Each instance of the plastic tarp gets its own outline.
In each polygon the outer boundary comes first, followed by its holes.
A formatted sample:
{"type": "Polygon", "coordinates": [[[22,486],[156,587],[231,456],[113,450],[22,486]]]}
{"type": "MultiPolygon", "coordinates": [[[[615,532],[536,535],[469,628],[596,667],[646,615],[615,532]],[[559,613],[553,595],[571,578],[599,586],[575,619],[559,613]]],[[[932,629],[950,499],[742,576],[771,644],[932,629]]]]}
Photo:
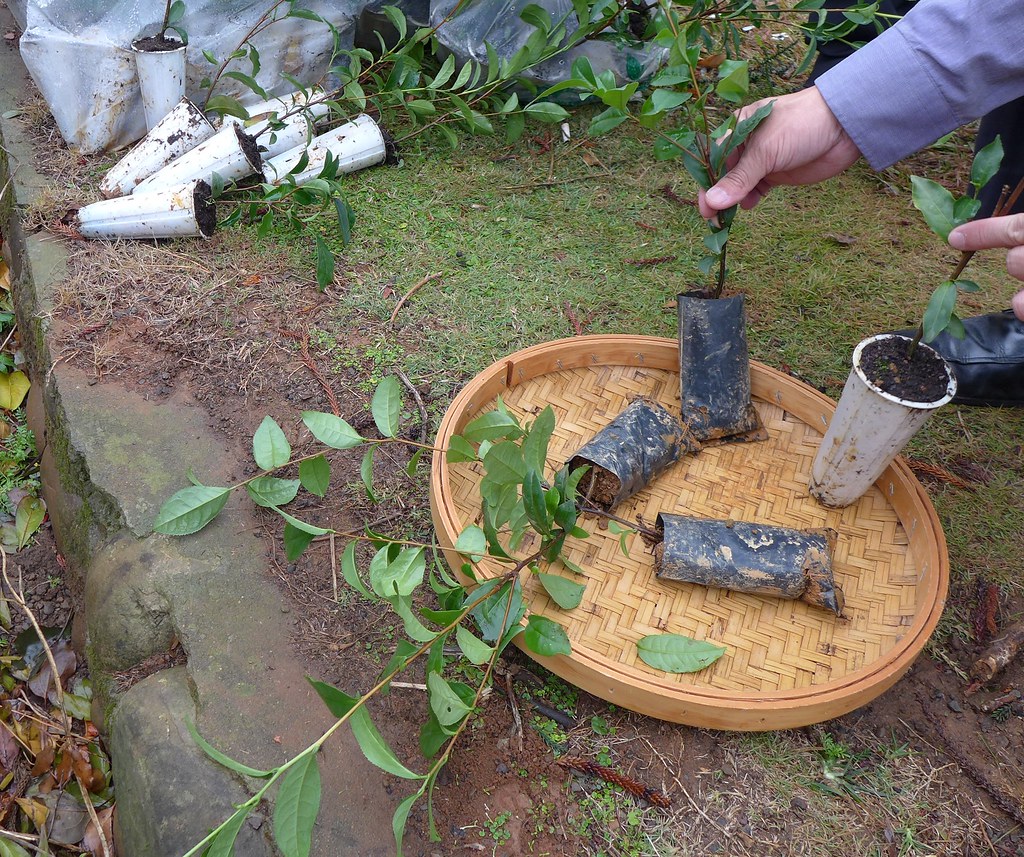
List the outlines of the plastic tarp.
{"type": "MultiPolygon", "coordinates": [[[[461,8],[449,21],[444,22],[461,0],[434,0],[431,4],[431,25],[438,26],[437,37],[440,43],[450,50],[461,60],[471,59],[487,66],[486,42],[490,44],[500,59],[508,59],[524,46],[534,30],[533,26],[518,17],[527,5],[538,5],[547,11],[555,22],[565,19],[566,32],[571,35],[580,28],[570,0],[462,0],[461,8]]],[[[610,68],[615,74],[618,85],[649,77],[667,60],[668,50],[654,45],[639,43],[629,43],[608,31],[530,69],[523,77],[541,87],[546,87],[570,78],[572,61],[581,56],[588,57],[596,73],[610,68]]]]}
{"type": "MultiPolygon", "coordinates": [[[[120,148],[142,137],[146,130],[131,44],[138,37],[155,34],[163,17],[165,0],[8,0],[23,30],[20,43],[22,58],[50,108],[63,137],[71,147],[85,154],[120,148]]],[[[186,13],[180,24],[189,35],[185,94],[201,105],[206,97],[199,84],[217,69],[204,58],[204,51],[221,60],[239,46],[270,4],[241,0],[188,0],[186,13]]],[[[328,69],[334,45],[331,33],[322,23],[296,17],[276,22],[252,39],[263,65],[255,79],[270,95],[289,93],[295,87],[281,76],[283,72],[309,84],[319,79],[328,69]]],[[[333,23],[341,35],[343,48],[351,47],[357,17],[366,0],[308,0],[304,5],[333,23]]],[[[239,81],[221,77],[214,94],[232,96],[248,103],[260,99],[239,81]]],[[[252,69],[248,59],[233,60],[229,68],[249,75],[252,69]]]]}

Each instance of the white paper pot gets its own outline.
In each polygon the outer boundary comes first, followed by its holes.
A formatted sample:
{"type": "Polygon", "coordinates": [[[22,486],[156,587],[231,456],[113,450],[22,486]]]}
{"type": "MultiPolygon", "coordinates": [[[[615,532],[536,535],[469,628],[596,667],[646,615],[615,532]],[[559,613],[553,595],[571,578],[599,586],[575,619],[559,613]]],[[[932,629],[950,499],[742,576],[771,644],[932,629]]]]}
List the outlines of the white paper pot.
{"type": "Polygon", "coordinates": [[[178,49],[163,51],[139,50],[134,42],[132,48],[135,56],[136,66],[142,96],[147,129],[151,129],[173,109],[185,95],[185,55],[186,49],[183,44],[178,49]]]}
{"type": "Polygon", "coordinates": [[[123,157],[106,175],[100,185],[100,190],[104,197],[111,198],[131,193],[137,184],[201,143],[213,136],[215,129],[202,112],[188,98],[183,98],[171,111],[150,130],[142,140],[123,157]]]}
{"type": "Polygon", "coordinates": [[[325,164],[327,153],[331,152],[338,166],[338,173],[352,172],[385,162],[387,154],[384,136],[372,118],[364,114],[315,138],[308,146],[299,146],[267,161],[264,165],[266,180],[273,184],[279,184],[285,180],[289,173],[299,162],[304,152],[308,152],[309,160],[303,171],[294,175],[295,184],[300,185],[319,175],[325,164]]]}
{"type": "Polygon", "coordinates": [[[219,174],[227,183],[261,171],[261,161],[255,140],[234,124],[223,128],[211,137],[137,185],[135,193],[175,188],[196,179],[209,181],[213,173],[219,174]]]}
{"type": "Polygon", "coordinates": [[[92,239],[143,238],[166,238],[187,236],[210,237],[216,228],[216,215],[209,185],[205,181],[196,180],[175,189],[146,193],[137,193],[114,199],[103,200],[82,208],[77,213],[77,229],[84,237],[92,239]]]}
{"type": "MultiPolygon", "coordinates": [[[[892,334],[882,334],[863,340],[854,351],[852,368],[836,411],[832,418],[812,466],[809,492],[825,506],[844,507],[858,500],[875,482],[909,440],[922,426],[934,410],[950,401],[956,392],[956,380],[949,366],[944,365],[947,377],[946,394],[933,402],[921,403],[902,399],[878,388],[868,380],[861,366],[861,356],[865,347],[876,340],[896,338],[909,343],[909,338],[892,334]]],[[[917,347],[934,351],[922,343],[917,347]]]]}

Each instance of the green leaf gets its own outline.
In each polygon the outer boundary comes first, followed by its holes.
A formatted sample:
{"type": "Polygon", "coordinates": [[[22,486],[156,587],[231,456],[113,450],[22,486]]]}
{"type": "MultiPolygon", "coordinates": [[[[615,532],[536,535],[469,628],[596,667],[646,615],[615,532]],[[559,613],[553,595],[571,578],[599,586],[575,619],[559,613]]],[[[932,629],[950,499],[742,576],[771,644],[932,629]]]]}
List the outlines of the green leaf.
{"type": "Polygon", "coordinates": [[[239,71],[229,71],[224,73],[223,77],[234,79],[239,81],[262,99],[269,99],[269,95],[252,76],[239,71]]]}
{"type": "Polygon", "coordinates": [[[317,526],[301,520],[285,512],[281,508],[274,506],[270,507],[281,516],[285,521],[301,531],[317,536],[331,533],[333,530],[317,526]]]}
{"type": "Polygon", "coordinates": [[[442,726],[451,726],[457,723],[473,710],[459,696],[440,675],[435,672],[427,674],[427,683],[429,694],[429,700],[431,709],[442,726]]]}
{"type": "Polygon", "coordinates": [[[916,176],[911,176],[913,204],[922,214],[929,227],[944,240],[948,239],[949,233],[955,225],[954,218],[954,197],[946,188],[934,181],[916,176]]]}
{"type": "Polygon", "coordinates": [[[660,134],[654,141],[654,150],[655,158],[659,160],[671,160],[682,156],[687,149],[693,145],[696,135],[694,130],[683,128],[660,134]]]}
{"type": "Polygon", "coordinates": [[[957,285],[951,281],[946,281],[936,288],[931,297],[925,311],[922,324],[923,328],[922,340],[926,343],[930,342],[948,327],[955,304],[957,293],[957,285]]]}
{"type": "Polygon", "coordinates": [[[383,568],[371,566],[371,584],[375,593],[386,600],[396,595],[409,597],[423,581],[425,570],[425,557],[423,548],[402,548],[395,559],[387,563],[383,568]]]}
{"type": "Polygon", "coordinates": [[[411,598],[405,598],[394,596],[389,599],[392,607],[403,621],[405,633],[413,640],[419,643],[426,643],[432,641],[439,635],[422,624],[412,611],[411,598]]]}
{"type": "Polygon", "coordinates": [[[431,90],[437,89],[444,86],[451,78],[455,70],[455,58],[454,54],[449,54],[442,64],[437,74],[432,81],[426,87],[431,90]]]}
{"type": "Polygon", "coordinates": [[[456,626],[456,637],[460,649],[470,662],[478,666],[488,662],[492,657],[494,649],[480,640],[463,626],[456,626]]]}
{"type": "Polygon", "coordinates": [[[552,102],[542,101],[535,102],[526,106],[524,112],[530,117],[546,123],[559,123],[569,120],[569,113],[562,107],[552,102]]]}
{"type": "Polygon", "coordinates": [[[653,87],[657,87],[672,86],[685,83],[689,85],[692,81],[693,73],[688,65],[676,65],[667,67],[654,76],[649,83],[653,87]]]}
{"type": "MultiPolygon", "coordinates": [[[[358,592],[365,598],[369,600],[377,600],[374,596],[366,587],[359,575],[356,564],[356,542],[352,541],[347,545],[342,557],[341,565],[343,576],[347,584],[358,592]]],[[[388,548],[382,548],[379,553],[386,554],[388,548]]]]}
{"type": "Polygon", "coordinates": [[[314,436],[318,440],[328,446],[337,449],[347,449],[360,445],[365,440],[352,427],[347,421],[334,415],[321,412],[303,412],[302,421],[314,436]]]}
{"type": "Polygon", "coordinates": [[[547,573],[538,573],[537,576],[546,592],[559,607],[567,610],[576,608],[580,605],[586,586],[567,579],[560,576],[547,573]]]}
{"type": "Polygon", "coordinates": [[[637,644],[640,659],[649,666],[671,673],[687,673],[696,672],[708,666],[724,654],[726,648],[704,641],[699,641],[679,634],[660,634],[646,636],[640,639],[637,644]]]}
{"type": "Polygon", "coordinates": [[[300,480],[289,480],[266,476],[255,478],[246,485],[247,492],[252,500],[258,505],[264,507],[275,507],[287,504],[294,499],[300,486],[300,480]]]}
{"type": "Polygon", "coordinates": [[[321,781],[316,752],[312,750],[297,760],[284,776],[277,794],[273,818],[275,840],[281,851],[289,857],[309,857],[311,848],[313,827],[319,811],[321,798],[321,781]]]}
{"type": "Polygon", "coordinates": [[[973,160],[970,177],[970,181],[977,193],[995,176],[1004,157],[1004,148],[1000,137],[996,136],[994,140],[977,152],[973,160]]]}
{"type": "Polygon", "coordinates": [[[372,398],[371,407],[372,416],[378,429],[385,437],[392,438],[396,437],[399,425],[399,418],[402,401],[400,384],[397,378],[390,376],[380,382],[376,389],[372,398]]]}
{"type": "Polygon", "coordinates": [[[954,206],[953,221],[955,227],[972,220],[981,207],[981,200],[970,197],[962,197],[955,200],[954,206]]]}
{"type": "Polygon", "coordinates": [[[549,442],[555,427],[555,415],[551,406],[546,406],[536,418],[523,440],[522,445],[524,460],[527,466],[542,475],[545,470],[549,442]]]}
{"type": "Polygon", "coordinates": [[[399,42],[404,42],[407,34],[407,19],[401,9],[395,6],[384,5],[381,10],[398,32],[399,42]]]}
{"type": "Polygon", "coordinates": [[[178,23],[184,16],[186,9],[186,5],[184,0],[174,0],[168,11],[167,20],[167,24],[170,25],[178,23]]]}
{"type": "Polygon", "coordinates": [[[289,462],[291,454],[291,448],[281,428],[273,418],[266,416],[254,435],[253,442],[253,453],[255,461],[260,468],[267,471],[283,466],[289,462]]]}
{"type": "Polygon", "coordinates": [[[201,736],[191,719],[186,718],[186,727],[195,742],[204,753],[219,764],[237,773],[259,779],[264,779],[276,773],[277,769],[265,770],[255,769],[238,762],[216,749],[201,736]]]}
{"type": "Polygon", "coordinates": [[[542,656],[571,655],[571,646],[564,628],[559,624],[546,617],[534,613],[528,620],[523,639],[527,647],[532,651],[542,656]]]}
{"type": "Polygon", "coordinates": [[[188,535],[199,531],[217,516],[226,503],[232,489],[208,486],[191,486],[175,493],[162,507],[153,525],[154,531],[170,535],[188,535]]]}
{"type": "Polygon", "coordinates": [[[475,562],[487,553],[486,537],[482,529],[474,525],[469,525],[461,532],[456,541],[455,546],[456,551],[470,557],[475,562]]]}
{"type": "Polygon", "coordinates": [[[393,833],[395,838],[396,848],[396,857],[403,857],[402,846],[403,839],[408,817],[414,804],[422,796],[422,790],[413,794],[401,802],[394,812],[392,823],[393,833]]]}
{"type": "Polygon", "coordinates": [[[723,248],[727,242],[729,237],[729,228],[722,228],[724,229],[714,230],[703,238],[703,242],[710,252],[717,255],[721,253],[723,248]]]}
{"type": "Polygon", "coordinates": [[[517,420],[506,411],[499,409],[487,412],[469,423],[463,431],[462,435],[465,440],[471,443],[478,443],[485,440],[493,440],[513,436],[517,437],[522,434],[522,430],[517,420]]]}
{"type": "Polygon", "coordinates": [[[623,110],[617,107],[610,107],[592,119],[588,130],[589,136],[599,136],[612,130],[617,127],[629,118],[628,114],[623,110]]]}
{"type": "Polygon", "coordinates": [[[366,450],[362,459],[360,467],[360,474],[364,487],[371,502],[378,502],[373,489],[373,457],[376,446],[371,444],[366,450]]]}
{"type": "Polygon", "coordinates": [[[248,112],[238,99],[227,96],[213,96],[208,100],[205,110],[223,115],[229,115],[244,120],[248,118],[248,112]]]}
{"type": "MultiPolygon", "coordinates": [[[[356,215],[351,206],[343,199],[339,197],[335,197],[333,201],[336,209],[339,226],[339,231],[342,238],[343,246],[347,247],[351,241],[351,231],[355,224],[356,215]]],[[[299,169],[297,165],[295,169],[299,169]]]]}
{"type": "Polygon", "coordinates": [[[517,578],[510,594],[508,583],[498,586],[498,581],[489,581],[470,594],[469,598],[474,600],[488,590],[493,590],[492,594],[475,607],[471,612],[479,627],[483,640],[494,643],[508,634],[513,632],[518,633],[518,624],[525,612],[526,608],[522,596],[521,586],[517,578]],[[511,607],[507,606],[511,597],[511,607]]]}
{"type": "MultiPolygon", "coordinates": [[[[205,857],[231,857],[234,853],[234,845],[241,828],[249,813],[249,808],[243,807],[237,810],[227,821],[225,825],[212,841],[205,853],[205,857]]],[[[0,848],[0,855],[4,854],[0,848]]]]}
{"type": "Polygon", "coordinates": [[[506,131],[506,142],[513,143],[520,139],[525,130],[525,116],[521,113],[512,113],[507,115],[505,123],[506,131]]]}
{"type": "Polygon", "coordinates": [[[477,457],[476,451],[472,445],[466,439],[460,435],[456,435],[451,438],[446,454],[446,460],[449,462],[468,462],[475,461],[477,457]]]}
{"type": "MultiPolygon", "coordinates": [[[[359,746],[367,760],[384,771],[406,779],[422,780],[425,776],[414,773],[401,763],[373,724],[371,718],[363,706],[354,711],[348,721],[359,746]]],[[[354,708],[358,700],[326,683],[306,677],[334,717],[341,719],[354,708]]]]}
{"type": "Polygon", "coordinates": [[[954,283],[959,291],[969,293],[974,293],[980,291],[980,286],[976,282],[962,279],[957,279],[954,283]]]}
{"type": "Polygon", "coordinates": [[[732,131],[722,149],[721,155],[723,159],[742,144],[747,138],[770,114],[774,105],[774,100],[759,107],[754,113],[739,122],[732,131]]]}
{"type": "Polygon", "coordinates": [[[312,533],[309,533],[299,529],[286,522],[284,527],[283,536],[283,540],[286,558],[289,562],[293,562],[299,558],[315,537],[312,533]]]}
{"type": "Polygon", "coordinates": [[[15,532],[17,537],[18,549],[22,549],[28,545],[33,535],[43,523],[46,515],[46,506],[44,501],[38,497],[29,495],[22,498],[17,506],[15,516],[15,532]]]}
{"type": "Polygon", "coordinates": [[[736,103],[742,102],[749,92],[749,82],[748,63],[744,60],[724,60],[718,69],[719,81],[715,90],[718,96],[729,102],[736,103]]]}
{"type": "Polygon", "coordinates": [[[335,257],[324,240],[320,235],[316,235],[316,278],[318,287],[321,292],[333,283],[335,274],[335,257]]]}
{"type": "Polygon", "coordinates": [[[522,495],[525,511],[531,524],[536,531],[542,535],[546,535],[550,533],[552,525],[552,518],[545,502],[545,493],[541,485],[540,479],[536,471],[530,469],[526,474],[523,481],[522,495]]]}
{"type": "Polygon", "coordinates": [[[319,497],[324,497],[329,487],[330,473],[330,466],[324,455],[319,455],[313,458],[301,461],[299,465],[299,480],[303,488],[319,497]]]}

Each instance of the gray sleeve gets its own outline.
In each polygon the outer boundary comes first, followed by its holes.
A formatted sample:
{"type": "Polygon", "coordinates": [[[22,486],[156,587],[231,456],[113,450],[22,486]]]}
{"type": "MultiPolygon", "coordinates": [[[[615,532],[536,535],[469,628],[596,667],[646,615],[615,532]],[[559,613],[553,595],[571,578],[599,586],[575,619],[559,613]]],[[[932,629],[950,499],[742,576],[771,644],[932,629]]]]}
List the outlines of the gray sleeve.
{"type": "Polygon", "coordinates": [[[949,132],[1024,93],[1024,3],[1020,0],[923,0],[902,20],[819,78],[816,85],[830,108],[873,168],[883,169],[949,132]]]}

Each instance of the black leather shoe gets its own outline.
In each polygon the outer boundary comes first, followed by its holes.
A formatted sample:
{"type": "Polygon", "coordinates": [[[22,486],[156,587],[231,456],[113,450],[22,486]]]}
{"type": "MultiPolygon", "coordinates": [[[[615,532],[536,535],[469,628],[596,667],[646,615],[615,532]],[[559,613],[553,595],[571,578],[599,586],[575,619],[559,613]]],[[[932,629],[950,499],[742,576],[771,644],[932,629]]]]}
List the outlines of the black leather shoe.
{"type": "MultiPolygon", "coordinates": [[[[966,335],[962,340],[944,332],[929,344],[944,357],[951,366],[957,379],[957,392],[952,402],[971,406],[1024,407],[1024,323],[1017,319],[1011,309],[1001,312],[963,319],[966,335]]],[[[912,337],[916,331],[898,331],[912,337]]]]}

